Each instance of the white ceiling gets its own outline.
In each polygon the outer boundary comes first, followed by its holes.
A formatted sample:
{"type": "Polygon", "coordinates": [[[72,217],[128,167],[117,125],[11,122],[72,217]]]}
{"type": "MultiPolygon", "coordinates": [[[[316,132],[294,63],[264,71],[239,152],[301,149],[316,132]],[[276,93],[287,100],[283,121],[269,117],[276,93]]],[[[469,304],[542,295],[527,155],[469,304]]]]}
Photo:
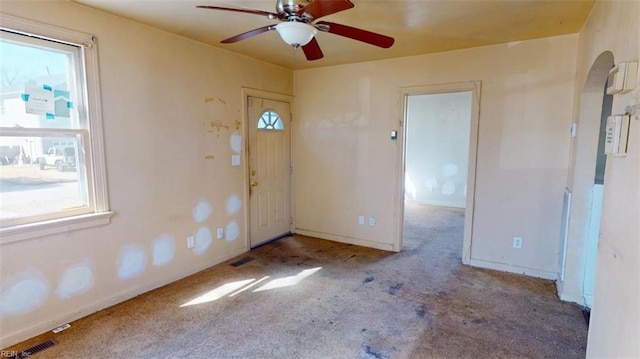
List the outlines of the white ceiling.
{"type": "Polygon", "coordinates": [[[368,61],[430,53],[516,41],[573,33],[579,32],[595,0],[352,0],[356,7],[320,19],[363,29],[394,37],[396,42],[390,49],[383,49],[328,33],[319,33],[316,38],[324,54],[324,59],[307,62],[301,49],[294,50],[283,42],[275,30],[232,44],[220,44],[220,40],[260,27],[279,22],[258,15],[202,9],[197,9],[195,5],[209,5],[261,10],[275,12],[275,0],[163,0],[72,0],[78,3],[99,9],[189,38],[292,69],[298,69],[368,61]]]}

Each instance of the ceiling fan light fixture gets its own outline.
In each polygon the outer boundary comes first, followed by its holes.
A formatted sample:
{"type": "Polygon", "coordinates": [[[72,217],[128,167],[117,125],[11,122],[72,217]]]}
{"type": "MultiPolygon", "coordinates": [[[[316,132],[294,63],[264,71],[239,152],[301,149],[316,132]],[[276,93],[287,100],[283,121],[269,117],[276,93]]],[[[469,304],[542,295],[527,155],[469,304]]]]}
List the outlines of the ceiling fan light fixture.
{"type": "Polygon", "coordinates": [[[295,22],[292,21],[288,22],[282,22],[276,25],[276,29],[282,38],[285,42],[293,47],[303,46],[308,44],[313,38],[317,34],[317,30],[312,26],[305,23],[299,22],[295,22]]]}

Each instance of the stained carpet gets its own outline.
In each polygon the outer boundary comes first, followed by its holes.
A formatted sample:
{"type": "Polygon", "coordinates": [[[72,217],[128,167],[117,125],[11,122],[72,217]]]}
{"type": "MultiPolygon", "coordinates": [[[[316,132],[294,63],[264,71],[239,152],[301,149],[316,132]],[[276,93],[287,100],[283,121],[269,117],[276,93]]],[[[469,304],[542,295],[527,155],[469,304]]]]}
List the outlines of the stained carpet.
{"type": "Polygon", "coordinates": [[[281,239],[186,278],[101,311],[72,323],[72,327],[58,334],[46,333],[7,350],[20,350],[47,339],[55,339],[60,344],[36,354],[35,358],[379,358],[584,358],[587,330],[580,307],[558,300],[554,282],[461,265],[461,257],[464,210],[409,204],[405,214],[405,249],[398,254],[296,235],[281,239]]]}

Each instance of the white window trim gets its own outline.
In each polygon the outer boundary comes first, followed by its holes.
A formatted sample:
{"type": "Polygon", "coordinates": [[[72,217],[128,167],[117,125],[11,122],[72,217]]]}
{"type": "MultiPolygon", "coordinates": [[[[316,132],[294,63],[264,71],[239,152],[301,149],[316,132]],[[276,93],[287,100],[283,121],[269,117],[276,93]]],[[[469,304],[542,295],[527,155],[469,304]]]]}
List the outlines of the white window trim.
{"type": "Polygon", "coordinates": [[[83,64],[86,81],[86,86],[80,87],[86,90],[85,97],[87,101],[87,111],[91,152],[91,157],[87,161],[93,165],[87,170],[93,177],[93,188],[88,189],[93,192],[95,203],[94,213],[80,215],[51,220],[0,228],[0,245],[13,242],[85,228],[107,224],[114,213],[109,210],[104,143],[104,139],[100,93],[97,41],[96,37],[93,35],[40,23],[25,19],[0,13],[0,29],[23,34],[29,36],[34,36],[59,42],[63,42],[82,47],[83,64]]]}

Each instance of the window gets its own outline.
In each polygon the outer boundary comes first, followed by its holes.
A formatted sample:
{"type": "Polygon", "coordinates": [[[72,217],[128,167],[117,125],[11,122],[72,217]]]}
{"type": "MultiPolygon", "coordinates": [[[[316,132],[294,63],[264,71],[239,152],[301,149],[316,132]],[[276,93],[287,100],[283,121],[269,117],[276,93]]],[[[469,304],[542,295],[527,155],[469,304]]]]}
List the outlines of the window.
{"type": "Polygon", "coordinates": [[[0,95],[0,231],[2,243],[36,236],[107,223],[111,214],[108,210],[102,143],[102,126],[99,109],[96,46],[94,36],[38,24],[0,14],[0,95]]]}
{"type": "Polygon", "coordinates": [[[261,116],[258,121],[258,129],[271,130],[275,130],[280,131],[284,130],[283,123],[280,117],[276,112],[270,111],[265,111],[261,116]]]}

